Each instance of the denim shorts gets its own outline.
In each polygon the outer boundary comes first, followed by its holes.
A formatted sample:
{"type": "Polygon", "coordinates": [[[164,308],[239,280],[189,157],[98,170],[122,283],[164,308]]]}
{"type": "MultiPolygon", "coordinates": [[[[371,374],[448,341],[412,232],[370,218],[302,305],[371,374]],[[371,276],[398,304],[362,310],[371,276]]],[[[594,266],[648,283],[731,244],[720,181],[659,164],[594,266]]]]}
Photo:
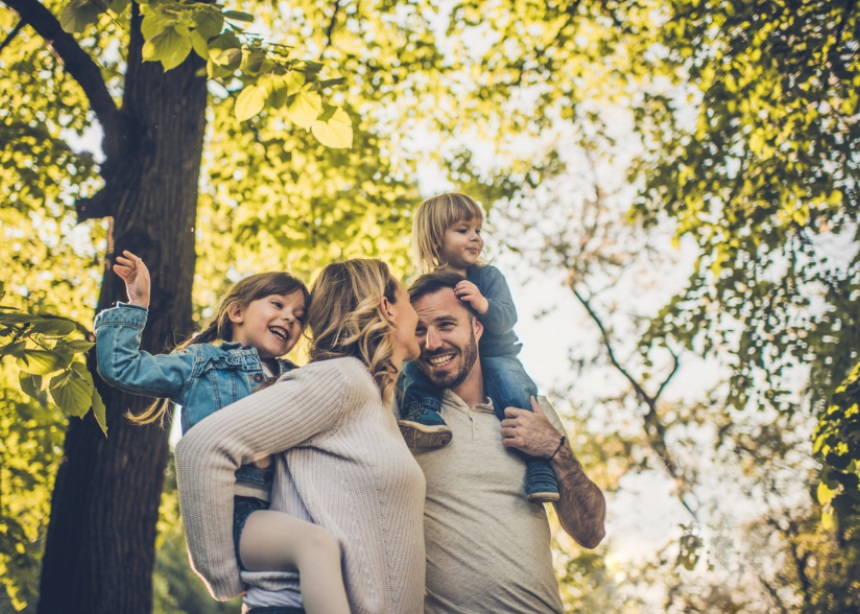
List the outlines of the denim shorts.
{"type": "Polygon", "coordinates": [[[269,505],[268,502],[254,497],[234,496],[234,515],[233,532],[235,552],[237,561],[241,570],[246,571],[242,564],[239,547],[241,535],[248,517],[254,512],[268,509],[269,505]]]}

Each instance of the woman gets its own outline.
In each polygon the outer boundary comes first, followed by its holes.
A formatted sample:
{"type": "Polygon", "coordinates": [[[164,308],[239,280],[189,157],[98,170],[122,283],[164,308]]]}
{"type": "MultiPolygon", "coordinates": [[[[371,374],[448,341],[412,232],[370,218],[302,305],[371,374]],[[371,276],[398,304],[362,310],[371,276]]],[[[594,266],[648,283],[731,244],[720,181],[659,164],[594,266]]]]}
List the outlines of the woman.
{"type": "MultiPolygon", "coordinates": [[[[225,599],[240,593],[248,584],[245,607],[290,606],[277,612],[302,612],[296,573],[238,569],[231,533],[234,472],[240,465],[273,455],[277,463],[270,508],[315,523],[333,535],[340,544],[347,595],[352,612],[409,614],[423,611],[425,563],[423,528],[424,476],[403,441],[389,404],[401,365],[420,354],[415,334],[417,316],[403,287],[391,276],[386,265],[379,260],[353,260],[326,266],[313,286],[307,320],[313,336],[309,365],[284,375],[277,383],[213,414],[187,433],[175,450],[184,523],[192,562],[216,598],[225,599]]],[[[257,511],[248,518],[239,545],[267,538],[257,511]]]]}

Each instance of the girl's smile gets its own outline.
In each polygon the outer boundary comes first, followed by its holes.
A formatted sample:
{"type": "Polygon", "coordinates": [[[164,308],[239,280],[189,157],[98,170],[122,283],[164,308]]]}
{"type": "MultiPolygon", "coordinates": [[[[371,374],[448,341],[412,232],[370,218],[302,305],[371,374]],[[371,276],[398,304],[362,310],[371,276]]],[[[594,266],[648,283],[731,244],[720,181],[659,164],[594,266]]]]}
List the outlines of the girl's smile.
{"type": "Polygon", "coordinates": [[[240,306],[229,316],[234,325],[233,340],[239,342],[244,346],[255,347],[262,359],[276,358],[287,354],[297,343],[304,326],[305,316],[305,302],[302,292],[297,291],[287,295],[271,295],[252,301],[244,306],[240,306]]]}

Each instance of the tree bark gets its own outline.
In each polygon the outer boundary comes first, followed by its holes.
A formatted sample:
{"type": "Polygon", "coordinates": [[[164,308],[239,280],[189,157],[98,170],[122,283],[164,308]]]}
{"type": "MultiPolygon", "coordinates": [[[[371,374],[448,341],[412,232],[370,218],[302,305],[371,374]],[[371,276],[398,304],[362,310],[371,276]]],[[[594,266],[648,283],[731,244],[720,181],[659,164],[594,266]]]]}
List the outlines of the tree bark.
{"type": "MultiPolygon", "coordinates": [[[[103,309],[116,300],[125,300],[124,284],[109,268],[111,256],[127,248],[143,258],[152,273],[153,289],[148,322],[143,335],[143,350],[160,352],[191,331],[191,292],[195,263],[194,232],[207,100],[206,79],[198,74],[204,63],[193,54],[183,65],[165,73],[159,63],[141,63],[140,16],[134,6],[123,103],[119,154],[108,158],[103,168],[106,184],[99,196],[113,212],[112,236],[98,308],[103,309]]],[[[92,360],[88,361],[108,410],[109,437],[105,438],[90,414],[83,420],[71,419],[66,434],[64,453],[52,497],[52,508],[40,583],[39,613],[123,614],[150,613],[152,608],[152,574],[155,558],[156,525],[168,449],[166,429],[137,427],[122,416],[128,408],[139,412],[152,400],[119,392],[101,383],[92,360]]]]}

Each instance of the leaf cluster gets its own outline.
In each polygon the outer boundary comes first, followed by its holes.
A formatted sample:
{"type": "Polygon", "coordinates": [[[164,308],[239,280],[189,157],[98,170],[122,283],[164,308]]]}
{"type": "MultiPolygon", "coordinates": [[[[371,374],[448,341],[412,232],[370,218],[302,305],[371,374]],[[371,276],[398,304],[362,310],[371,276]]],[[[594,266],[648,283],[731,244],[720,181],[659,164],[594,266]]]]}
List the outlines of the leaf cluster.
{"type": "MultiPolygon", "coordinates": [[[[235,112],[240,121],[249,119],[266,109],[271,111],[284,110],[285,117],[303,129],[308,130],[325,146],[336,148],[350,147],[352,140],[352,122],[341,107],[324,103],[320,92],[344,82],[343,78],[321,79],[322,63],[291,58],[291,46],[265,42],[262,38],[247,31],[246,26],[255,22],[254,16],[246,12],[227,9],[220,3],[211,2],[151,0],[137,3],[142,13],[140,29],[145,41],[142,51],[142,60],[161,63],[165,71],[175,68],[185,61],[192,52],[207,62],[206,73],[209,78],[239,92],[235,104],[235,112]]],[[[72,0],[62,9],[61,24],[68,33],[82,33],[106,14],[119,19],[130,5],[129,0],[106,2],[99,0],[72,0]]]]}
{"type": "MultiPolygon", "coordinates": [[[[94,384],[92,376],[83,362],[74,358],[87,353],[95,344],[84,339],[72,339],[73,334],[84,332],[75,321],[48,314],[43,315],[23,313],[17,309],[0,305],[0,338],[4,341],[0,348],[0,358],[9,356],[14,358],[20,371],[19,380],[21,390],[37,401],[46,402],[45,387],[51,399],[66,415],[81,418],[92,408],[94,416],[103,432],[107,435],[106,408],[94,384]],[[48,381],[45,376],[54,375],[48,381]]],[[[6,294],[0,282],[0,300],[6,294]]]]}

